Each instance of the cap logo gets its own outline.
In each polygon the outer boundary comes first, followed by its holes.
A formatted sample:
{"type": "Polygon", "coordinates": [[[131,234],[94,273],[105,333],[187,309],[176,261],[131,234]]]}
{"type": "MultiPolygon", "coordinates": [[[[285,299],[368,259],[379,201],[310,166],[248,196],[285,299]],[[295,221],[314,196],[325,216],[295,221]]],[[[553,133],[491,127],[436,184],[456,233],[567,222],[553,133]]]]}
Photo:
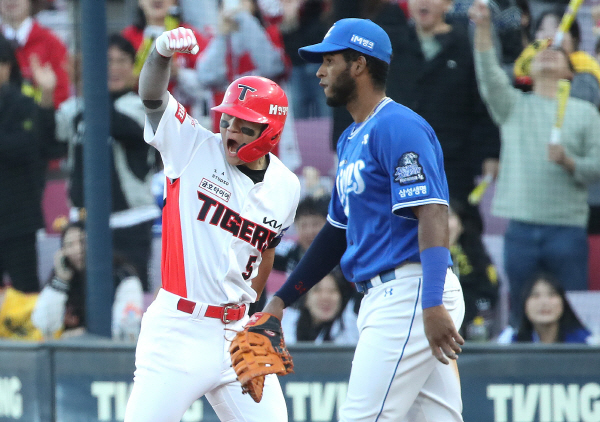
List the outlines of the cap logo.
{"type": "Polygon", "coordinates": [[[328,37],[331,33],[335,26],[335,23],[327,32],[324,37],[324,39],[328,37]]]}
{"type": "Polygon", "coordinates": [[[241,88],[242,90],[240,93],[239,97],[238,97],[240,101],[246,100],[245,99],[246,95],[248,91],[253,92],[257,91],[257,89],[243,84],[238,84],[238,88],[241,88]]]}
{"type": "Polygon", "coordinates": [[[371,50],[375,49],[374,48],[374,42],[355,34],[353,34],[350,40],[350,42],[359,46],[371,50]]]}

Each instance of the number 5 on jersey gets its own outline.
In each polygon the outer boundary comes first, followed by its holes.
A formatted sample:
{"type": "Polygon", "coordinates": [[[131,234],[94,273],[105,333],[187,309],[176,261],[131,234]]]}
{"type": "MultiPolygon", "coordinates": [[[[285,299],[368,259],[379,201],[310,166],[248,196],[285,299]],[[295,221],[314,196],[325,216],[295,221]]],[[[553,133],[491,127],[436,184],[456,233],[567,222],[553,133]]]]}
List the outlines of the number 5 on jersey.
{"type": "Polygon", "coordinates": [[[259,256],[251,255],[247,263],[246,267],[246,271],[242,273],[242,276],[244,280],[246,280],[250,278],[253,269],[252,266],[257,260],[259,256]]]}

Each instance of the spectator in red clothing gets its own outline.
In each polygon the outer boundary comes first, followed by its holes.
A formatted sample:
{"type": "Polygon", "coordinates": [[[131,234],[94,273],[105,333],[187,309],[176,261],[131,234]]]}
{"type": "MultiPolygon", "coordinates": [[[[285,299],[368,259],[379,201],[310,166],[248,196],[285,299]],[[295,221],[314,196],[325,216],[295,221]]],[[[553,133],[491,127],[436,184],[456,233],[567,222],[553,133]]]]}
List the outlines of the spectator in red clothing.
{"type": "MultiPolygon", "coordinates": [[[[230,8],[230,2],[219,0],[220,17],[217,35],[212,38],[196,64],[197,78],[204,87],[211,90],[213,104],[220,104],[229,83],[244,75],[259,75],[274,80],[285,89],[285,80],[291,70],[291,63],[284,52],[283,41],[278,25],[283,17],[283,10],[278,0],[240,0],[237,6],[230,8]]],[[[293,171],[300,166],[301,160],[295,133],[292,106],[288,110],[287,121],[280,142],[272,152],[279,157],[286,166],[293,171]]],[[[213,113],[211,127],[218,132],[220,113],[213,113]]]]}
{"type": "Polygon", "coordinates": [[[65,44],[49,29],[39,24],[33,17],[40,9],[40,0],[0,0],[0,14],[2,18],[2,32],[7,39],[13,43],[17,59],[23,79],[23,93],[34,98],[39,103],[41,96],[41,90],[35,83],[31,63],[31,56],[36,55],[42,64],[50,63],[57,80],[53,101],[55,109],[70,96],[70,82],[68,72],[68,53],[65,44]]]}
{"type": "MultiPolygon", "coordinates": [[[[213,91],[213,104],[219,104],[223,98],[225,90],[231,81],[245,75],[259,75],[279,82],[285,74],[286,62],[282,38],[275,23],[278,19],[272,14],[262,14],[262,20],[257,17],[262,11],[254,1],[243,0],[236,9],[228,9],[226,2],[220,2],[220,18],[217,35],[212,38],[196,65],[197,77],[204,86],[213,91]]],[[[213,114],[213,130],[218,131],[220,115],[213,114]]]]}
{"type": "MultiPolygon", "coordinates": [[[[134,72],[138,76],[144,62],[153,47],[154,40],[165,31],[177,28],[181,26],[193,30],[201,53],[207,43],[206,38],[195,29],[185,22],[181,22],[177,0],[138,0],[139,7],[137,17],[134,23],[123,30],[122,35],[129,40],[137,51],[134,72]]],[[[178,54],[175,60],[172,60],[171,78],[168,89],[180,103],[184,105],[197,119],[201,120],[201,116],[208,116],[207,95],[199,83],[194,70],[199,54],[178,54]]]]}

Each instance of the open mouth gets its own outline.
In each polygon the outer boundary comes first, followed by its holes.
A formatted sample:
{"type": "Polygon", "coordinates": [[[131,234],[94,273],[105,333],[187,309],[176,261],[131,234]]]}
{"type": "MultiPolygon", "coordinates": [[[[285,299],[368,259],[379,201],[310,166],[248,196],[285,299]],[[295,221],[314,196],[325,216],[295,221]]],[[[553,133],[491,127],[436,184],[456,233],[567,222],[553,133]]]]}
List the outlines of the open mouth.
{"type": "Polygon", "coordinates": [[[240,148],[240,144],[236,141],[230,138],[227,141],[227,150],[230,156],[236,156],[237,154],[238,149],[240,148]]]}

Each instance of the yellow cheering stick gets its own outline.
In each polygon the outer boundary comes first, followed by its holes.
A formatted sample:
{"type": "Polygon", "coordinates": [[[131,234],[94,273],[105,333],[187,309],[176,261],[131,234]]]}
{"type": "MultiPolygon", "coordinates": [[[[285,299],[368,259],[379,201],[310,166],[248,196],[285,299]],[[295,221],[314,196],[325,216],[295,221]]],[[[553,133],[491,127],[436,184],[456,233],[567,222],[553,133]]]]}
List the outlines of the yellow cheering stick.
{"type": "Polygon", "coordinates": [[[564,39],[565,32],[568,32],[575,19],[583,0],[570,0],[569,4],[562,18],[557,31],[553,39],[549,39],[536,40],[525,48],[515,63],[514,69],[514,73],[517,80],[528,77],[530,73],[530,69],[531,63],[535,55],[549,47],[550,45],[554,48],[560,48],[564,39]]]}
{"type": "Polygon", "coordinates": [[[472,191],[468,196],[468,200],[469,204],[474,205],[478,205],[481,201],[482,198],[489,186],[493,181],[493,174],[486,174],[484,177],[472,191]]]}
{"type": "Polygon", "coordinates": [[[550,140],[550,144],[560,144],[561,133],[567,102],[569,97],[571,84],[569,80],[562,79],[558,81],[558,86],[556,98],[557,100],[557,108],[555,124],[552,128],[550,140]]]}
{"type": "Polygon", "coordinates": [[[562,18],[557,32],[554,38],[552,45],[557,48],[559,48],[563,41],[565,32],[568,32],[575,18],[580,7],[584,0],[570,0],[566,11],[562,18]]]}

